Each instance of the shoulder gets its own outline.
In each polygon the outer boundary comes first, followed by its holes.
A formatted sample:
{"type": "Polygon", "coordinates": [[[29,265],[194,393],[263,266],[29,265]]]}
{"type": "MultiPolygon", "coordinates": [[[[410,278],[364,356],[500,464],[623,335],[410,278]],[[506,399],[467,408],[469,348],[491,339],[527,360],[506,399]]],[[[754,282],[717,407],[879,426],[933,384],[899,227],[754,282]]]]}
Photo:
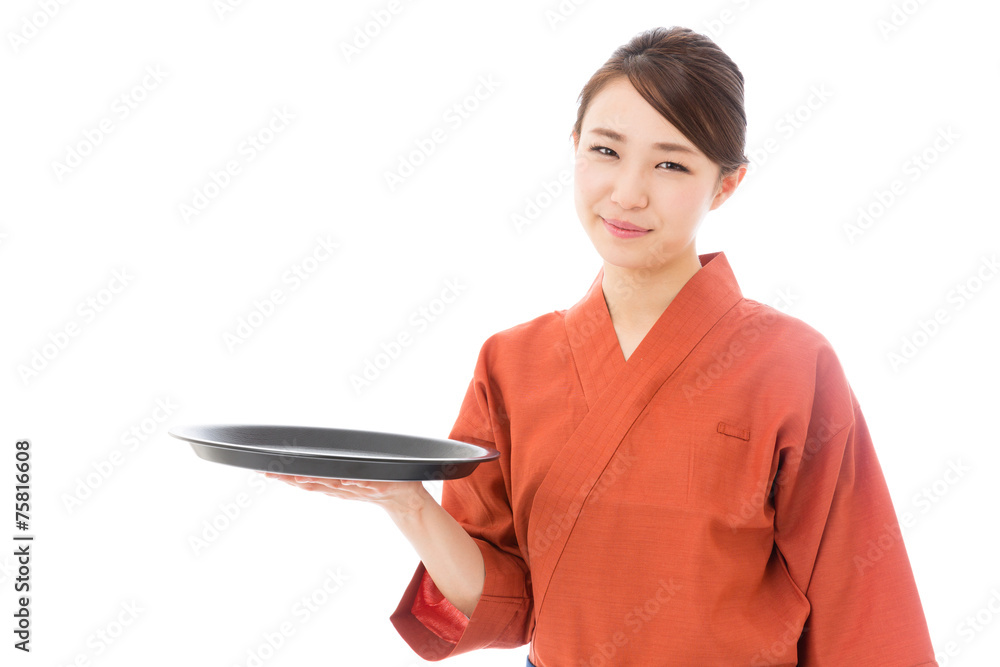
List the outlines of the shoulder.
{"type": "Polygon", "coordinates": [[[495,362],[502,358],[508,364],[520,361],[538,360],[540,354],[564,343],[566,338],[565,327],[565,309],[546,313],[527,321],[497,332],[488,337],[482,345],[480,357],[489,362],[495,362]]]}
{"type": "Polygon", "coordinates": [[[492,415],[501,424],[507,420],[504,393],[500,388],[510,386],[523,386],[527,378],[538,377],[539,371],[544,378],[546,371],[539,369],[544,365],[545,349],[559,344],[560,338],[565,339],[563,320],[565,311],[553,311],[490,335],[481,346],[473,375],[460,416],[474,424],[483,415],[492,415]]]}
{"type": "Polygon", "coordinates": [[[751,299],[742,298],[728,314],[733,327],[730,335],[734,341],[743,341],[765,359],[772,371],[792,379],[797,386],[812,389],[809,394],[813,396],[823,395],[846,411],[853,411],[855,399],[842,365],[832,344],[825,335],[803,320],[770,306],[751,299]]]}
{"type": "Polygon", "coordinates": [[[774,307],[751,299],[742,298],[727,315],[735,334],[744,338],[760,339],[763,344],[783,353],[791,352],[812,355],[828,355],[833,353],[833,345],[822,333],[806,322],[774,307]]]}

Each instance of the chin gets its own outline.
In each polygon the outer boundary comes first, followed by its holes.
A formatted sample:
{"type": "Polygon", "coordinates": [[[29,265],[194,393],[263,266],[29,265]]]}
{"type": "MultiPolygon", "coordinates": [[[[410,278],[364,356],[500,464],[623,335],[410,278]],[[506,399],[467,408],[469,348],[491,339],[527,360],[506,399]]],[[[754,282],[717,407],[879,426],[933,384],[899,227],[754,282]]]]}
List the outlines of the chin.
{"type": "Polygon", "coordinates": [[[628,248],[608,242],[608,239],[601,239],[602,243],[594,245],[603,260],[609,264],[628,270],[644,270],[655,273],[663,269],[668,265],[672,264],[685,254],[684,249],[685,243],[672,242],[668,239],[644,239],[642,243],[628,248]]]}
{"type": "Polygon", "coordinates": [[[605,246],[597,248],[598,253],[606,263],[625,269],[634,270],[646,268],[652,268],[657,263],[649,251],[648,246],[629,250],[624,250],[621,248],[611,248],[605,246]]]}

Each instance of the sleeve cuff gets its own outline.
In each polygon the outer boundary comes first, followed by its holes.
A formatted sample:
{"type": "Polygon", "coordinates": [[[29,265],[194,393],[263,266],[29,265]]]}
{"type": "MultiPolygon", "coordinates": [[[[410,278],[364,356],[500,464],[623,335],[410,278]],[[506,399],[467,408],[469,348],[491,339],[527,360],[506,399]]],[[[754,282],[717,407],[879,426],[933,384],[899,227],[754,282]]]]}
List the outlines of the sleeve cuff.
{"type": "Polygon", "coordinates": [[[446,642],[456,645],[464,633],[469,621],[468,617],[451,603],[439,590],[428,573],[424,569],[411,609],[413,616],[432,632],[446,642]]]}
{"type": "Polygon", "coordinates": [[[423,563],[419,563],[410,582],[390,620],[406,643],[424,660],[435,661],[485,647],[511,648],[527,644],[530,636],[531,597],[527,595],[528,585],[523,569],[477,538],[477,544],[484,556],[485,572],[484,590],[471,617],[467,619],[457,608],[444,624],[442,610],[453,606],[445,599],[446,606],[434,604],[433,590],[423,590],[426,570],[423,563]],[[426,595],[425,603],[430,602],[429,608],[421,609],[418,599],[426,595]]]}

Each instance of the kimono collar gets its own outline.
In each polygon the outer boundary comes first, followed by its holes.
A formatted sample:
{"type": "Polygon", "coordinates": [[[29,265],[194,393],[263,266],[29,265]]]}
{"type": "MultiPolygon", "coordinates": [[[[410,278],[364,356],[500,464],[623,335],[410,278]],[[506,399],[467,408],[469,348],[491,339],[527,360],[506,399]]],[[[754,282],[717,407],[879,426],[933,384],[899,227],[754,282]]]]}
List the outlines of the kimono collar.
{"type": "Polygon", "coordinates": [[[701,267],[682,287],[626,362],[603,295],[602,283],[604,272],[602,266],[585,296],[564,313],[568,346],[579,369],[588,403],[597,398],[596,393],[627,365],[640,365],[644,359],[654,359],[667,351],[693,348],[708,329],[743,297],[740,288],[724,253],[720,251],[699,255],[701,267]]]}

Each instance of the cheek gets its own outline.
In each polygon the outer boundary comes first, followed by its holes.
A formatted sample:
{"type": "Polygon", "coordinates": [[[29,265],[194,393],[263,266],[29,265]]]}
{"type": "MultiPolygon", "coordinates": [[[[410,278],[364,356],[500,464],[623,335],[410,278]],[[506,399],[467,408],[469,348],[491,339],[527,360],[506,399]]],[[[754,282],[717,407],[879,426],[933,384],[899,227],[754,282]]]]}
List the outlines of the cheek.
{"type": "Polygon", "coordinates": [[[574,178],[576,196],[578,200],[592,200],[600,196],[604,186],[599,169],[597,169],[589,161],[584,158],[578,158],[575,165],[574,178]]]}
{"type": "Polygon", "coordinates": [[[683,187],[676,187],[664,190],[660,199],[662,204],[675,211],[692,211],[702,208],[709,194],[701,188],[683,187]]]}

